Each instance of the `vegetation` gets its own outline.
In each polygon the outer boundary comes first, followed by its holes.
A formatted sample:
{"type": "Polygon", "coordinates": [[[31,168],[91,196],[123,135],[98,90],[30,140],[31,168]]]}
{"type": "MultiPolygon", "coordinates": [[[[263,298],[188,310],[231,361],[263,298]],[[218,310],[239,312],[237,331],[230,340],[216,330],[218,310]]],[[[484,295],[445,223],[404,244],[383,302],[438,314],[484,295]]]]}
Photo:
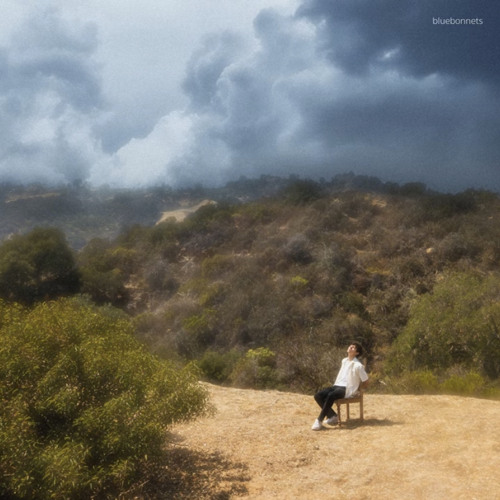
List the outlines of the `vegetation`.
{"type": "Polygon", "coordinates": [[[0,302],[0,398],[0,497],[5,498],[114,498],[140,478],[145,466],[160,459],[167,434],[166,429],[174,422],[194,417],[203,412],[207,405],[206,392],[198,385],[195,373],[188,368],[181,369],[152,356],[134,339],[130,322],[125,315],[109,308],[97,308],[79,299],[61,299],[55,302],[47,302],[30,309],[0,302]]]}
{"type": "Polygon", "coordinates": [[[70,295],[78,292],[80,287],[80,276],[73,253],[66,242],[63,233],[56,229],[47,229],[40,228],[32,230],[28,235],[15,235],[0,246],[0,298],[29,305],[42,300],[49,300],[59,296],[70,295]]]}
{"type": "Polygon", "coordinates": [[[0,326],[0,497],[5,498],[116,498],[159,464],[165,451],[166,430],[172,423],[197,416],[207,410],[207,394],[198,384],[198,378],[242,387],[273,388],[310,392],[332,381],[347,344],[356,338],[366,349],[373,390],[418,393],[440,392],[498,397],[500,393],[500,253],[500,198],[494,193],[470,190],[455,194],[435,193],[418,182],[400,186],[368,177],[345,175],[320,183],[297,179],[241,179],[216,192],[199,188],[176,192],[165,188],[135,192],[91,192],[80,186],[46,193],[42,188],[2,187],[0,197],[5,209],[0,220],[0,326]],[[183,220],[171,218],[156,224],[163,212],[188,200],[194,207],[204,199],[213,199],[183,220]]]}
{"type": "MultiPolygon", "coordinates": [[[[215,191],[201,188],[176,192],[166,188],[133,192],[88,192],[84,188],[68,190],[80,200],[71,213],[80,215],[69,228],[72,235],[85,218],[81,216],[81,207],[96,215],[84,193],[103,211],[123,224],[119,232],[115,223],[112,238],[107,221],[98,235],[90,230],[75,258],[82,292],[98,305],[111,304],[132,316],[138,338],[159,356],[183,362],[197,361],[208,379],[231,384],[283,387],[307,392],[331,381],[346,343],[355,338],[365,344],[371,374],[381,389],[406,378],[404,388],[426,386],[435,390],[444,390],[446,380],[477,372],[486,387],[498,384],[496,285],[500,271],[500,229],[495,223],[500,211],[500,199],[492,192],[470,190],[454,194],[433,192],[421,183],[398,184],[384,183],[375,178],[345,174],[323,182],[265,177],[255,180],[241,179],[215,191]],[[163,211],[182,202],[196,205],[205,199],[214,200],[183,220],[167,219],[155,225],[163,211]],[[264,367],[247,356],[262,348],[274,353],[269,377],[252,377],[250,366],[264,367]],[[412,379],[407,373],[431,373],[436,380],[425,375],[412,379]]],[[[21,200],[32,203],[48,202],[41,191],[23,193],[14,200],[11,191],[4,193],[5,204],[22,209],[21,200]]],[[[67,191],[56,198],[68,201],[67,191]]]]}
{"type": "Polygon", "coordinates": [[[500,275],[494,273],[484,276],[470,271],[466,272],[444,274],[435,286],[432,294],[426,294],[418,298],[412,308],[408,323],[393,345],[388,365],[394,373],[426,369],[443,374],[457,369],[470,371],[485,375],[491,379],[498,379],[500,375],[500,275]]]}
{"type": "Polygon", "coordinates": [[[133,252],[121,248],[117,249],[112,247],[110,243],[101,239],[95,238],[88,243],[80,253],[78,259],[79,267],[82,277],[82,293],[88,294],[96,304],[102,305],[109,304],[118,307],[126,305],[129,295],[125,285],[125,271],[130,272],[131,268],[127,266],[128,262],[134,260],[133,252]]]}
{"type": "MultiPolygon", "coordinates": [[[[118,252],[131,257],[128,264],[114,259],[113,272],[120,275],[128,294],[125,308],[135,315],[139,335],[155,352],[167,357],[197,360],[210,380],[241,385],[285,387],[308,392],[330,381],[345,344],[355,337],[366,346],[373,378],[385,383],[406,377],[400,366],[435,371],[439,381],[433,390],[444,390],[446,378],[467,376],[468,370],[476,370],[486,386],[497,380],[498,353],[492,350],[492,361],[482,353],[466,359],[451,350],[446,367],[440,358],[422,366],[413,347],[403,352],[398,346],[404,344],[410,327],[415,338],[420,338],[422,322],[416,324],[417,302],[441,312],[442,304],[432,302],[433,291],[449,275],[472,272],[489,276],[490,289],[497,280],[500,234],[493,222],[500,208],[498,197],[489,192],[471,191],[451,195],[428,191],[423,184],[381,185],[371,179],[347,178],[321,184],[293,179],[276,196],[243,203],[208,205],[181,222],[169,220],[153,227],[134,227],[107,246],[108,257],[118,252]],[[274,353],[273,365],[266,367],[270,377],[255,376],[257,363],[249,361],[248,353],[265,348],[274,353]],[[364,190],[345,188],[355,181],[363,185],[364,190]]],[[[474,335],[489,331],[481,342],[493,345],[493,313],[479,326],[469,307],[458,308],[448,326],[429,321],[429,338],[451,340],[450,324],[468,321],[477,324],[474,335]]],[[[463,298],[477,302],[482,315],[495,293],[463,298]]],[[[477,342],[468,346],[469,352],[479,348],[477,342]]],[[[415,390],[421,390],[418,381],[414,381],[415,390]]],[[[407,379],[405,391],[413,385],[407,379]]],[[[432,317],[423,311],[422,319],[432,317]]]]}

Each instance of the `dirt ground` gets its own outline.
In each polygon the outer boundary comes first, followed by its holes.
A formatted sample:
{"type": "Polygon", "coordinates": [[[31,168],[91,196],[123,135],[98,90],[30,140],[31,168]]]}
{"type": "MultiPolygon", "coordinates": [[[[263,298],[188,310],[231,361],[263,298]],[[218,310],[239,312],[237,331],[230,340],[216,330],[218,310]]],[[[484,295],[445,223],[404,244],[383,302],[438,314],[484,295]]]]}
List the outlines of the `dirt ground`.
{"type": "Polygon", "coordinates": [[[160,218],[155,224],[159,224],[172,218],[177,222],[181,222],[189,215],[193,213],[203,206],[214,204],[216,202],[209,200],[204,200],[196,205],[186,206],[175,210],[167,211],[163,212],[160,218]]]}
{"type": "Polygon", "coordinates": [[[245,390],[208,385],[216,413],[212,416],[177,426],[172,430],[172,470],[176,471],[177,490],[165,494],[165,498],[258,499],[384,499],[500,499],[500,401],[496,401],[450,396],[402,396],[365,393],[365,420],[362,425],[356,420],[358,404],[351,407],[351,421],[345,426],[312,431],[311,427],[319,409],[311,396],[274,391],[245,390]]]}

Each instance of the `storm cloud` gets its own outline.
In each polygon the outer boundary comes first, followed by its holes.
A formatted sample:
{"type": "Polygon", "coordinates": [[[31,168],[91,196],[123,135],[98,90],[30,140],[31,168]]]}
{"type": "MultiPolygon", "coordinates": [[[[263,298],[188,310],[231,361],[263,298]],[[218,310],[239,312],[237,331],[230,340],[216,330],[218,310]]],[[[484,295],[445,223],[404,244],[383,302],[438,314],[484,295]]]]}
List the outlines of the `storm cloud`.
{"type": "Polygon", "coordinates": [[[79,178],[93,184],[131,187],[158,184],[220,184],[239,177],[269,174],[327,178],[348,171],[397,182],[421,181],[436,189],[451,191],[473,187],[500,190],[499,11],[490,0],[305,0],[301,2],[262,0],[254,4],[222,1],[214,13],[213,3],[200,2],[198,11],[164,10],[153,2],[142,5],[138,17],[128,2],[80,10],[72,17],[69,4],[54,1],[51,8],[24,10],[0,44],[0,107],[1,111],[0,180],[17,181],[70,182],[79,178]]]}
{"type": "Polygon", "coordinates": [[[2,181],[27,181],[66,182],[88,175],[92,162],[99,158],[93,146],[96,141],[92,130],[95,110],[102,106],[98,72],[89,59],[97,43],[95,29],[92,25],[66,26],[55,12],[49,9],[37,13],[23,24],[12,35],[8,49],[0,48],[0,132],[2,139],[0,143],[0,175],[2,181]]]}

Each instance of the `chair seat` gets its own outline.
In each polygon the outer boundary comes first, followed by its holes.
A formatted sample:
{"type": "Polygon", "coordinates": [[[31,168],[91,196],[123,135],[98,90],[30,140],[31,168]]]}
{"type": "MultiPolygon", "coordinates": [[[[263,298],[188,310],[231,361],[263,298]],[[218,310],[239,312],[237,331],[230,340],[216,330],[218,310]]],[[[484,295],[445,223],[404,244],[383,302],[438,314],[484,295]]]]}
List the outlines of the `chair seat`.
{"type": "Polygon", "coordinates": [[[356,403],[360,405],[359,411],[360,415],[359,419],[362,423],[364,419],[363,410],[363,393],[364,392],[360,391],[350,398],[343,398],[335,401],[337,408],[338,421],[338,425],[341,426],[342,422],[341,413],[341,405],[344,404],[346,405],[346,412],[347,416],[346,419],[346,423],[350,418],[350,404],[354,404],[356,403]]]}

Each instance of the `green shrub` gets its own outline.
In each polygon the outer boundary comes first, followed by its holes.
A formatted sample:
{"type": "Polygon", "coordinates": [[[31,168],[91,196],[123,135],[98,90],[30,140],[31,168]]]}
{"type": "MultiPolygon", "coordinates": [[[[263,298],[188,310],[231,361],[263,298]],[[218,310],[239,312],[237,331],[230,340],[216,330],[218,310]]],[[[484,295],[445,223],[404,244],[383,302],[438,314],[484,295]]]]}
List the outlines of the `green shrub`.
{"type": "Polygon", "coordinates": [[[276,387],[278,380],[276,368],[276,354],[268,348],[261,347],[256,349],[249,349],[245,355],[236,365],[231,376],[231,378],[235,385],[243,387],[264,388],[276,387]]]}
{"type": "Polygon", "coordinates": [[[306,265],[312,262],[313,258],[310,249],[310,243],[307,237],[301,234],[296,234],[289,239],[283,249],[284,255],[290,263],[295,263],[299,264],[306,265]]]}
{"type": "Polygon", "coordinates": [[[78,293],[80,289],[80,274],[76,266],[75,258],[66,241],[64,234],[56,228],[37,228],[25,235],[17,235],[6,241],[0,245],[0,298],[29,305],[41,300],[46,300],[78,293]]]}
{"type": "Polygon", "coordinates": [[[432,294],[424,294],[418,297],[411,310],[408,323],[393,345],[387,364],[388,373],[397,373],[408,370],[437,369],[444,371],[455,366],[468,370],[479,370],[491,378],[497,378],[500,374],[500,337],[497,326],[500,322],[500,281],[498,276],[494,274],[486,276],[469,272],[444,274],[435,286],[432,294]]]}
{"type": "Polygon", "coordinates": [[[196,358],[200,352],[205,351],[215,338],[215,329],[214,325],[216,320],[216,310],[206,308],[199,314],[190,315],[182,320],[182,324],[183,334],[180,340],[179,346],[183,355],[191,359],[196,358]]]}
{"type": "Polygon", "coordinates": [[[250,225],[259,223],[262,224],[267,224],[273,221],[276,214],[271,206],[266,205],[261,201],[257,203],[251,203],[245,204],[239,207],[237,214],[239,217],[238,221],[240,226],[242,220],[244,220],[246,225],[250,226],[250,225]]]}
{"type": "Polygon", "coordinates": [[[430,370],[417,370],[419,371],[404,372],[397,377],[384,379],[384,382],[388,390],[395,393],[412,394],[430,394],[439,392],[439,381],[437,376],[430,370]]]}
{"type": "Polygon", "coordinates": [[[320,184],[314,181],[307,179],[303,180],[298,179],[293,181],[284,189],[283,194],[285,200],[292,204],[298,205],[307,204],[319,199],[323,196],[323,190],[320,184]]]}
{"type": "Polygon", "coordinates": [[[204,259],[201,265],[202,274],[204,278],[211,279],[220,278],[220,276],[234,269],[235,267],[234,259],[230,256],[227,256],[218,254],[214,256],[204,259]]]}
{"type": "Polygon", "coordinates": [[[211,381],[220,383],[228,381],[236,365],[241,358],[241,354],[237,350],[232,350],[224,353],[208,350],[203,355],[198,364],[204,377],[211,381]]]}
{"type": "Polygon", "coordinates": [[[122,307],[126,305],[130,297],[125,285],[127,276],[120,265],[120,261],[126,264],[127,269],[131,267],[135,252],[122,247],[113,249],[109,242],[97,238],[90,241],[80,253],[78,259],[79,266],[82,276],[82,293],[89,295],[96,304],[110,304],[117,307],[122,307]]]}
{"type": "Polygon", "coordinates": [[[303,276],[296,275],[291,278],[290,281],[291,284],[295,290],[300,292],[301,291],[307,288],[309,284],[309,281],[305,278],[301,277],[303,276]]]}
{"type": "Polygon", "coordinates": [[[468,240],[461,234],[452,232],[445,236],[439,243],[437,247],[437,255],[446,262],[456,262],[463,258],[474,258],[479,253],[480,248],[474,240],[468,240]]]}
{"type": "Polygon", "coordinates": [[[2,323],[0,329],[0,395],[2,402],[0,409],[0,497],[25,499],[66,498],[116,498],[119,492],[138,479],[137,474],[144,463],[160,457],[168,426],[177,421],[195,417],[207,407],[207,394],[199,385],[192,369],[179,369],[152,356],[134,339],[130,323],[125,316],[110,308],[99,309],[77,299],[66,299],[39,305],[30,312],[0,304],[2,323]]]}
{"type": "Polygon", "coordinates": [[[151,228],[147,239],[155,246],[159,246],[165,249],[168,249],[169,256],[174,260],[178,252],[177,246],[178,241],[179,225],[173,218],[158,224],[151,228]]]}
{"type": "Polygon", "coordinates": [[[438,220],[444,218],[468,213],[476,210],[478,204],[476,198],[479,197],[479,193],[472,190],[468,190],[463,192],[455,194],[445,194],[439,193],[429,195],[423,199],[422,206],[425,216],[427,220],[438,220]]]}
{"type": "Polygon", "coordinates": [[[435,394],[439,393],[452,394],[467,396],[498,396],[498,391],[495,387],[488,383],[486,379],[478,373],[473,371],[464,372],[460,367],[455,367],[446,373],[440,375],[430,370],[420,370],[403,372],[396,377],[388,377],[383,379],[385,390],[393,393],[414,394],[435,394]]]}
{"type": "Polygon", "coordinates": [[[442,392],[461,395],[480,395],[484,393],[486,385],[486,380],[479,374],[472,371],[461,375],[459,374],[454,374],[442,382],[441,386],[442,392]]]}
{"type": "Polygon", "coordinates": [[[226,203],[210,203],[200,207],[200,208],[186,218],[180,226],[186,230],[193,232],[204,231],[225,225],[230,227],[232,224],[232,216],[235,210],[234,207],[226,203]]]}

